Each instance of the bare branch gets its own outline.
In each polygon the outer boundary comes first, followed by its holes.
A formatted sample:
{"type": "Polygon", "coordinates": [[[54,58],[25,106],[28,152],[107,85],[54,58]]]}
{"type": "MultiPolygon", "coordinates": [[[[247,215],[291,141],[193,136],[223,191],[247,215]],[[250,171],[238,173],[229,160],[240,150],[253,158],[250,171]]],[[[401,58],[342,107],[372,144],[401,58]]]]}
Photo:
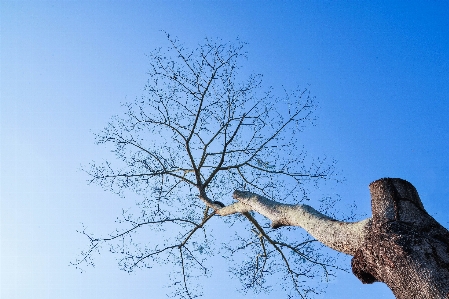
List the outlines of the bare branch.
{"type": "Polygon", "coordinates": [[[360,247],[371,224],[370,218],[357,222],[341,222],[322,214],[311,207],[306,205],[289,205],[279,203],[253,193],[240,191],[235,191],[232,196],[244,205],[239,206],[235,205],[233,208],[234,212],[238,207],[242,207],[246,214],[249,206],[253,210],[263,215],[272,221],[272,227],[275,228],[283,226],[298,226],[303,228],[310,234],[322,243],[331,248],[347,254],[354,255],[358,248],[360,247]]]}

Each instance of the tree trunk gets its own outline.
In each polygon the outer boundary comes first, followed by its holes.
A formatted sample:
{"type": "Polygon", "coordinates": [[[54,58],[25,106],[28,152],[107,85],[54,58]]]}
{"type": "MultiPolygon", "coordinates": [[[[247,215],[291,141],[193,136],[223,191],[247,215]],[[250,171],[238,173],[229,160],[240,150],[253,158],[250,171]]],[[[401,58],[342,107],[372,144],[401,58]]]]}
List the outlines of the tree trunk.
{"type": "Polygon", "coordinates": [[[371,283],[378,281],[386,283],[398,299],[423,298],[434,299],[438,298],[445,299],[449,298],[449,232],[426,212],[415,188],[406,180],[385,178],[374,182],[369,185],[372,199],[372,222],[362,246],[356,252],[351,263],[354,274],[364,283],[371,283]]]}
{"type": "Polygon", "coordinates": [[[239,202],[217,210],[217,214],[224,216],[235,213],[243,213],[253,210],[270,219],[273,227],[277,227],[289,225],[299,226],[303,228],[319,241],[331,248],[353,256],[351,263],[354,275],[364,283],[385,282],[398,299],[449,299],[449,232],[426,212],[415,188],[407,180],[386,178],[375,181],[369,185],[372,199],[372,217],[355,223],[340,222],[320,213],[308,205],[288,205],[279,203],[250,192],[234,191],[234,197],[239,202]]]}

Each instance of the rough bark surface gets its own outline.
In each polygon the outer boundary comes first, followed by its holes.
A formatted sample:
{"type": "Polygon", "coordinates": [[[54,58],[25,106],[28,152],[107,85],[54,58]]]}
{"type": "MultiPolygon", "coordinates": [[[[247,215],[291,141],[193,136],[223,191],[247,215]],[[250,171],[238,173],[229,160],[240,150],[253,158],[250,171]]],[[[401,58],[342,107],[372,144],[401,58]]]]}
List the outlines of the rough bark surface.
{"type": "Polygon", "coordinates": [[[445,299],[449,298],[449,232],[426,212],[415,188],[407,180],[386,178],[371,183],[370,188],[372,200],[372,222],[363,244],[355,254],[352,260],[353,273],[364,283],[372,283],[378,281],[386,283],[398,299],[420,298],[445,299]]]}

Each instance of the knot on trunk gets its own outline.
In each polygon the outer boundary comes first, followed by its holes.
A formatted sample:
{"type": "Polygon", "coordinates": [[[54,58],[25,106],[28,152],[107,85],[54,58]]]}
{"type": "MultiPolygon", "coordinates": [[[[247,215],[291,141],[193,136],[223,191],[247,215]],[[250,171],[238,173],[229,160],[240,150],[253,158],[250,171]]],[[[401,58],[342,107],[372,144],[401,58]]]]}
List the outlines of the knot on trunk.
{"type": "Polygon", "coordinates": [[[362,283],[367,284],[371,284],[375,282],[376,282],[380,281],[372,275],[375,273],[375,269],[373,269],[371,264],[369,263],[367,258],[365,258],[363,250],[358,250],[354,256],[351,261],[351,265],[353,273],[362,283]]]}

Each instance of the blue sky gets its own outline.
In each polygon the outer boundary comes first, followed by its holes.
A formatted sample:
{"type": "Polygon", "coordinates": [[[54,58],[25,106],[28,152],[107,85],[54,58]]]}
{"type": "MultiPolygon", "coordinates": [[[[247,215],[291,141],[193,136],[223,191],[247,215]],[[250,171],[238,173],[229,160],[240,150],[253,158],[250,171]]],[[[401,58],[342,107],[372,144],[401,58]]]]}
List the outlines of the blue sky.
{"type": "MultiPolygon", "coordinates": [[[[401,177],[415,185],[427,210],[445,227],[449,227],[449,116],[449,6],[446,1],[423,1],[56,1],[0,1],[1,43],[0,61],[1,231],[1,298],[165,298],[169,266],[127,274],[119,271],[114,259],[105,253],[98,258],[96,267],[81,273],[68,265],[87,244],[76,231],[83,223],[96,232],[110,232],[114,227],[114,219],[131,203],[86,182],[87,176],[79,170],[80,165],[109,156],[108,149],[94,144],[93,132],[101,131],[111,116],[121,112],[120,104],[142,95],[148,66],[146,54],[155,48],[168,46],[161,29],[177,37],[188,46],[195,46],[206,37],[217,37],[229,42],[239,38],[247,43],[248,60],[244,70],[264,74],[264,85],[280,89],[309,88],[319,101],[317,125],[306,130],[303,137],[305,148],[312,154],[334,158],[345,182],[330,189],[316,191],[316,196],[339,194],[343,203],[356,202],[358,215],[370,215],[369,183],[383,177],[401,177]]],[[[340,273],[330,284],[322,298],[395,298],[383,284],[363,285],[351,274],[340,273]]],[[[239,282],[228,279],[224,264],[218,264],[214,276],[205,285],[205,298],[253,298],[235,292],[239,282]]],[[[257,298],[283,297],[274,293],[257,298]]],[[[341,262],[349,264],[349,257],[341,262]]]]}

